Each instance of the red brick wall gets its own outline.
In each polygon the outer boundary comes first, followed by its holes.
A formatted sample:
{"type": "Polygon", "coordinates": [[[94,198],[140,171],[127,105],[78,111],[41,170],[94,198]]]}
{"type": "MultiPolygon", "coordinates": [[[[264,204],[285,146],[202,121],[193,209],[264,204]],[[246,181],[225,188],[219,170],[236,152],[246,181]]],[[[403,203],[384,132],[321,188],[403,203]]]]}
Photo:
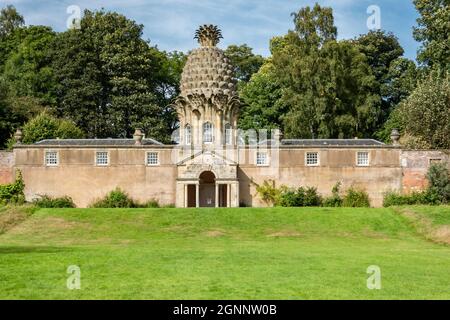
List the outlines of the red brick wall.
{"type": "Polygon", "coordinates": [[[10,152],[0,151],[0,184],[7,184],[13,182],[14,178],[13,170],[14,160],[14,156],[12,152],[10,152]]]}
{"type": "Polygon", "coordinates": [[[449,155],[447,153],[440,151],[408,150],[403,150],[401,156],[401,164],[403,169],[402,188],[404,193],[409,193],[413,191],[420,191],[426,189],[428,182],[426,178],[426,175],[430,165],[430,161],[435,160],[440,160],[448,163],[449,159],[449,155]]]}

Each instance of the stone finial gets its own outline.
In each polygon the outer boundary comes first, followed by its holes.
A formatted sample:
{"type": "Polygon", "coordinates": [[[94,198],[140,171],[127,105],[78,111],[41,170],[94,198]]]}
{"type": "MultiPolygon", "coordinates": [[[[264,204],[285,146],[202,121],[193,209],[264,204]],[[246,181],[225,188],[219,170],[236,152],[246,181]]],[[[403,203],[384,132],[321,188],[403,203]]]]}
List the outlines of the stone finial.
{"type": "Polygon", "coordinates": [[[138,146],[142,145],[142,141],[144,137],[144,133],[143,133],[142,129],[138,128],[136,128],[134,134],[133,133],[133,138],[135,141],[135,145],[139,145],[138,146]]]}
{"type": "Polygon", "coordinates": [[[283,140],[283,131],[282,133],[280,129],[276,129],[273,131],[275,131],[273,135],[273,138],[277,141],[281,141],[282,138],[283,140]]]}
{"type": "Polygon", "coordinates": [[[392,144],[395,146],[400,146],[399,139],[400,141],[400,134],[398,129],[394,128],[391,133],[390,137],[392,141],[392,144]]]}
{"type": "Polygon", "coordinates": [[[275,128],[273,137],[274,139],[277,144],[281,144],[281,140],[283,139],[283,134],[281,130],[280,129],[276,129],[275,128]]]}
{"type": "Polygon", "coordinates": [[[221,31],[217,26],[211,25],[205,25],[207,24],[200,26],[198,30],[196,32],[194,39],[197,39],[199,43],[200,43],[202,47],[215,47],[219,42],[222,37],[223,39],[221,31]]]}
{"type": "Polygon", "coordinates": [[[18,127],[14,135],[14,138],[16,142],[16,144],[21,144],[22,142],[23,137],[23,133],[21,129],[19,128],[18,127]]]}

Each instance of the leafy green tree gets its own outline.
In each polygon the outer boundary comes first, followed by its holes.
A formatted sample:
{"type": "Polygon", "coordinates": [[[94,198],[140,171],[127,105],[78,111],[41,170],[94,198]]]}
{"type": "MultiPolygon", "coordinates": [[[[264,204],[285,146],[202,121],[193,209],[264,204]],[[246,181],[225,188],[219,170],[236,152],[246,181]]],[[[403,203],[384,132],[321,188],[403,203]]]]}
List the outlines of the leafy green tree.
{"type": "Polygon", "coordinates": [[[177,51],[169,52],[161,52],[155,49],[155,54],[159,56],[161,68],[159,70],[157,80],[157,89],[159,102],[157,103],[164,109],[164,123],[172,130],[176,129],[178,125],[177,115],[171,104],[174,98],[178,96],[180,92],[180,82],[183,69],[187,59],[187,55],[182,52],[177,51]]]}
{"type": "Polygon", "coordinates": [[[246,130],[251,129],[264,129],[269,130],[277,128],[283,129],[281,116],[286,112],[285,107],[280,100],[282,94],[280,85],[277,80],[273,64],[270,60],[266,60],[263,66],[253,75],[248,83],[243,86],[240,93],[240,97],[242,102],[239,121],[239,128],[246,130]]]}
{"type": "Polygon", "coordinates": [[[11,120],[11,108],[8,99],[8,88],[5,82],[0,80],[0,148],[3,147],[6,141],[10,136],[12,129],[13,124],[11,120]]]}
{"type": "Polygon", "coordinates": [[[170,134],[170,127],[166,122],[167,108],[159,104],[166,99],[160,85],[161,55],[145,41],[141,39],[143,26],[139,25],[120,14],[102,11],[94,12],[86,10],[81,22],[81,28],[67,31],[58,35],[53,52],[53,66],[57,82],[58,106],[57,112],[59,116],[70,118],[91,137],[130,137],[137,126],[143,128],[148,136],[163,141],[168,141],[170,134]]]}
{"type": "Polygon", "coordinates": [[[417,21],[419,26],[414,28],[414,37],[417,41],[422,42],[422,47],[418,55],[418,61],[427,66],[439,68],[445,71],[450,71],[450,34],[449,30],[450,12],[450,4],[448,0],[414,0],[414,3],[420,15],[417,21]]]}
{"type": "Polygon", "coordinates": [[[402,132],[404,136],[401,143],[408,147],[415,148],[450,149],[450,75],[440,76],[433,72],[420,82],[417,87],[410,96],[399,105],[396,117],[401,119],[403,125],[402,132]]]}
{"type": "Polygon", "coordinates": [[[225,51],[225,55],[229,58],[232,64],[235,68],[235,73],[236,77],[239,81],[248,82],[253,74],[257,72],[264,62],[264,58],[259,55],[255,55],[252,50],[247,44],[239,45],[229,45],[225,51]]]}
{"type": "Polygon", "coordinates": [[[21,37],[21,41],[17,48],[11,52],[5,64],[3,76],[10,84],[11,92],[15,97],[32,96],[41,99],[43,105],[48,105],[55,104],[55,83],[53,77],[53,72],[50,66],[49,51],[51,45],[55,37],[55,33],[48,27],[40,26],[31,26],[20,31],[21,37]]]}
{"type": "Polygon", "coordinates": [[[407,97],[414,88],[415,84],[416,70],[414,62],[402,57],[404,51],[397,39],[392,33],[387,33],[384,31],[370,31],[370,32],[357,38],[355,42],[361,52],[364,53],[375,77],[379,84],[373,88],[374,94],[381,95],[381,111],[380,124],[385,122],[393,108],[403,99],[407,97]]]}
{"type": "Polygon", "coordinates": [[[364,55],[349,41],[336,41],[336,29],[331,8],[322,8],[317,3],[313,9],[307,7],[294,14],[295,31],[291,31],[282,39],[278,38],[272,46],[273,50],[273,61],[277,75],[282,87],[282,95],[281,102],[289,108],[283,120],[286,136],[292,138],[334,138],[367,137],[372,135],[380,116],[380,97],[373,93],[373,87],[378,86],[364,55]]]}
{"type": "Polygon", "coordinates": [[[12,33],[15,29],[19,28],[25,24],[24,18],[17,12],[16,8],[12,5],[8,5],[0,11],[0,39],[12,33]]]}
{"type": "Polygon", "coordinates": [[[29,144],[37,142],[46,139],[54,139],[58,138],[63,139],[72,139],[83,138],[84,134],[82,130],[77,127],[72,121],[61,119],[56,118],[52,116],[47,112],[43,112],[25,124],[23,128],[23,143],[29,144]]]}

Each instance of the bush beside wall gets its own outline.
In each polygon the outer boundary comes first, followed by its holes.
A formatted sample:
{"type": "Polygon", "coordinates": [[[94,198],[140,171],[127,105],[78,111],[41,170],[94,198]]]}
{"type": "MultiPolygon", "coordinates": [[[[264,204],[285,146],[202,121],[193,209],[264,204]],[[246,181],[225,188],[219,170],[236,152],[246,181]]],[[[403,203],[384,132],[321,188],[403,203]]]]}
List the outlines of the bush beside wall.
{"type": "Polygon", "coordinates": [[[364,190],[357,189],[352,187],[347,190],[347,191],[343,198],[342,205],[344,207],[370,207],[370,203],[369,196],[364,190]]]}
{"type": "Polygon", "coordinates": [[[17,169],[16,174],[16,178],[14,183],[4,185],[0,185],[0,204],[24,204],[25,200],[24,190],[25,186],[22,175],[21,171],[17,169]]]}
{"type": "Polygon", "coordinates": [[[363,190],[356,189],[352,187],[348,189],[342,198],[340,195],[340,190],[341,184],[339,181],[333,188],[331,197],[324,198],[318,193],[316,188],[310,187],[289,188],[283,185],[277,188],[274,181],[263,181],[265,182],[256,188],[263,201],[270,205],[285,207],[316,207],[320,206],[329,207],[370,207],[369,195],[363,190]]]}
{"type": "Polygon", "coordinates": [[[88,207],[93,208],[159,208],[160,206],[157,200],[152,199],[144,203],[140,203],[134,200],[124,191],[119,188],[117,188],[110,192],[104,197],[97,200],[88,207]]]}
{"type": "Polygon", "coordinates": [[[446,163],[437,163],[431,165],[428,171],[427,176],[429,183],[427,190],[419,192],[413,192],[406,195],[396,192],[386,192],[383,199],[383,207],[410,205],[437,205],[450,203],[450,174],[446,163]]]}
{"type": "Polygon", "coordinates": [[[35,199],[33,202],[34,205],[39,208],[74,208],[76,207],[72,199],[73,198],[71,198],[67,196],[63,197],[53,198],[47,195],[42,195],[39,199],[35,199]]]}

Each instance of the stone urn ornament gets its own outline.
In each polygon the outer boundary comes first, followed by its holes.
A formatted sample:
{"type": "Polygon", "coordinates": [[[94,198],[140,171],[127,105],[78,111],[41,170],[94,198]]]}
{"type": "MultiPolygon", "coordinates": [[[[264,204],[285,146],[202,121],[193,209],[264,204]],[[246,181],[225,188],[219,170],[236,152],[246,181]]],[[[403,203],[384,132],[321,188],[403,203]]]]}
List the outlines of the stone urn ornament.
{"type": "Polygon", "coordinates": [[[390,137],[394,146],[400,146],[399,139],[400,141],[400,134],[398,129],[394,128],[391,133],[390,137]]]}
{"type": "Polygon", "coordinates": [[[18,127],[14,135],[14,138],[16,142],[16,144],[22,144],[23,134],[22,130],[19,128],[18,127]]]}
{"type": "Polygon", "coordinates": [[[135,140],[135,145],[137,145],[139,146],[143,144],[142,141],[144,137],[144,133],[143,133],[142,129],[138,128],[136,128],[134,133],[133,136],[134,142],[135,140]]]}

